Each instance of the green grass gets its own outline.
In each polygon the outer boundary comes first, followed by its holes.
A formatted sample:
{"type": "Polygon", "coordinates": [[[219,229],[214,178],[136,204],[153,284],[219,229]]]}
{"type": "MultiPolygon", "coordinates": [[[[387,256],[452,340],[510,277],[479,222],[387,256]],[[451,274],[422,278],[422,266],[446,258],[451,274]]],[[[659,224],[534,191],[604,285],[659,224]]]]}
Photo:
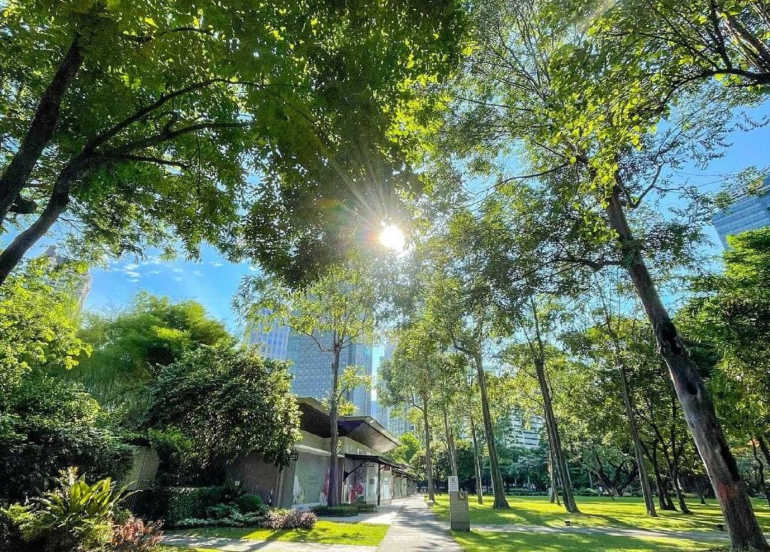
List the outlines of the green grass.
{"type": "MultiPolygon", "coordinates": [[[[581,514],[567,514],[561,506],[549,503],[547,497],[507,497],[511,510],[492,510],[492,497],[485,497],[484,505],[477,505],[474,496],[469,496],[471,524],[512,524],[543,525],[553,527],[565,527],[564,520],[570,520],[574,526],[600,527],[600,526],[656,530],[689,531],[705,531],[716,530],[716,525],[724,522],[718,505],[714,500],[710,500],[708,505],[701,505],[694,500],[687,503],[693,512],[692,516],[678,512],[658,511],[659,517],[653,518],[646,516],[641,498],[624,497],[613,500],[605,497],[576,497],[581,514]]],[[[763,529],[770,530],[770,510],[765,503],[754,501],[754,508],[763,529]]],[[[442,519],[448,519],[449,507],[447,495],[437,495],[434,510],[442,519]]]]}
{"type": "Polygon", "coordinates": [[[276,530],[261,528],[205,528],[185,530],[177,533],[190,536],[215,537],[269,541],[275,540],[279,541],[308,542],[331,544],[354,544],[364,546],[378,546],[390,526],[381,524],[353,523],[318,521],[313,529],[307,530],[302,529],[276,530]]]}
{"type": "Polygon", "coordinates": [[[472,531],[471,533],[454,532],[453,536],[466,552],[597,552],[697,552],[713,550],[714,544],[699,544],[689,540],[662,538],[642,538],[596,535],[564,534],[544,534],[472,531]]]}

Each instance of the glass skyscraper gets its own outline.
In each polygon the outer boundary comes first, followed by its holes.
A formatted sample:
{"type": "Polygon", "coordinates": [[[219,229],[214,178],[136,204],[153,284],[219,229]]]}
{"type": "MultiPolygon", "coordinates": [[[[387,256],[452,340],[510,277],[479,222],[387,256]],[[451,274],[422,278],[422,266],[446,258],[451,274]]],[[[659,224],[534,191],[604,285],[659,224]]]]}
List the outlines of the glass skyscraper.
{"type": "Polygon", "coordinates": [[[770,177],[765,179],[762,191],[759,195],[745,195],[738,198],[727,208],[713,215],[712,221],[723,247],[727,247],[727,236],[738,234],[745,231],[770,226],[770,177]]]}

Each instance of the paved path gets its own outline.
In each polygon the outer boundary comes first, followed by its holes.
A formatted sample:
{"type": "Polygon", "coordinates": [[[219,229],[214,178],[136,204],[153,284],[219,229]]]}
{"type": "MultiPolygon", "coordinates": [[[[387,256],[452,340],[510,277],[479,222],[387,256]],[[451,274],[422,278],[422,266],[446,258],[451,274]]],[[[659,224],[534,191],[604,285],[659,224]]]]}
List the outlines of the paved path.
{"type": "Polygon", "coordinates": [[[450,552],[462,552],[461,548],[451,536],[447,525],[439,521],[437,517],[429,510],[421,494],[397,501],[400,509],[392,522],[391,526],[379,547],[377,552],[424,552],[433,551],[450,552]]]}
{"type": "Polygon", "coordinates": [[[197,537],[178,535],[169,535],[163,538],[163,543],[169,545],[193,548],[211,549],[226,552],[250,552],[254,551],[267,552],[376,552],[377,548],[372,546],[366,546],[311,543],[280,541],[275,540],[259,541],[244,539],[215,538],[197,537]]]}

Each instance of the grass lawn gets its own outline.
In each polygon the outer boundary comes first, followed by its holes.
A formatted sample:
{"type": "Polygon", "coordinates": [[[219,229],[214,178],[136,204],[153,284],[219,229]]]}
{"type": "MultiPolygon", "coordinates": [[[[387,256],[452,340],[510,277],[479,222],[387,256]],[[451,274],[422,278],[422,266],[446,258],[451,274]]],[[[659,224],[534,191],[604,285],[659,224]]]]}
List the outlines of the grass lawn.
{"type": "Polygon", "coordinates": [[[713,550],[716,544],[700,544],[687,540],[660,538],[633,538],[629,537],[568,534],[543,534],[472,531],[471,533],[454,532],[453,536],[466,552],[597,552],[697,552],[713,550]]]}
{"type": "MultiPolygon", "coordinates": [[[[702,531],[716,530],[716,525],[724,522],[716,500],[710,500],[708,505],[700,505],[695,499],[687,503],[694,514],[686,515],[679,512],[658,511],[659,518],[646,517],[642,499],[634,497],[624,497],[613,500],[605,497],[576,497],[581,514],[567,514],[561,506],[549,503],[547,497],[507,497],[511,510],[492,510],[492,497],[485,497],[484,505],[477,505],[474,495],[469,495],[469,502],[471,524],[515,524],[542,525],[554,527],[564,527],[564,520],[568,519],[576,526],[604,526],[641,529],[683,531],[689,530],[702,531]]],[[[770,530],[770,510],[765,502],[755,501],[754,508],[760,523],[765,530],[770,530]]],[[[448,519],[449,513],[448,495],[437,495],[434,510],[441,518],[448,519]]]]}
{"type": "MultiPolygon", "coordinates": [[[[185,530],[177,533],[190,536],[236,538],[265,541],[277,540],[278,541],[309,542],[331,544],[352,544],[364,546],[378,546],[390,526],[381,524],[353,523],[318,521],[313,529],[307,530],[303,529],[279,530],[260,528],[205,528],[185,530]]],[[[178,532],[170,532],[174,534],[178,532]]]]}

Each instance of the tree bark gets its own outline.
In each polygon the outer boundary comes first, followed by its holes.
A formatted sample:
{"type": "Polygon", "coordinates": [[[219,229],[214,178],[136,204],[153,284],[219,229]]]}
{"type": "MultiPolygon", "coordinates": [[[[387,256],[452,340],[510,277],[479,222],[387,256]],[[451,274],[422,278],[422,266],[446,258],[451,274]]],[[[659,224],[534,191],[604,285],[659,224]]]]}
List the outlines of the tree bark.
{"type": "Polygon", "coordinates": [[[456,453],[453,434],[449,425],[446,405],[442,405],[442,411],[449,458],[451,472],[453,476],[458,477],[458,473],[456,457],[456,453]]]}
{"type": "Polygon", "coordinates": [[[619,196],[619,191],[616,187],[608,200],[606,210],[610,224],[616,233],[621,251],[626,262],[625,266],[654,330],[660,353],[666,363],[689,428],[702,458],[721,506],[729,530],[732,548],[734,552],[751,550],[770,551],[756,518],[744,484],[715,413],[714,407],[703,382],[660,298],[656,287],[643,260],[639,247],[627,222],[619,196]]]}
{"type": "Polygon", "coordinates": [[[543,400],[544,414],[550,446],[551,455],[556,472],[561,485],[565,509],[571,513],[578,513],[579,510],[576,504],[572,490],[570,477],[568,471],[568,467],[561,445],[557,422],[554,415],[550,390],[545,372],[545,367],[542,358],[538,357],[535,360],[535,366],[537,377],[543,400]]]}
{"type": "Polygon", "coordinates": [[[16,266],[27,252],[50,228],[67,207],[69,202],[69,191],[71,182],[76,178],[76,170],[71,168],[65,168],[57,179],[51,196],[45,208],[36,221],[15,237],[9,246],[0,253],[0,286],[4,283],[10,273],[16,266]]]}
{"type": "Polygon", "coordinates": [[[469,415],[472,440],[474,452],[474,466],[476,483],[475,486],[478,504],[483,504],[483,495],[480,453],[475,427],[475,425],[472,414],[469,415]]]}
{"type": "Polygon", "coordinates": [[[426,474],[428,489],[428,494],[430,502],[435,502],[435,490],[432,471],[432,462],[431,441],[430,426],[428,418],[428,400],[426,397],[422,397],[423,401],[423,409],[422,407],[426,446],[426,474]]]}
{"type": "Polygon", "coordinates": [[[760,434],[757,437],[757,442],[762,453],[769,468],[770,466],[770,450],[764,438],[760,434]]]}
{"type": "Polygon", "coordinates": [[[660,507],[662,510],[671,511],[676,510],[668,493],[667,487],[662,477],[657,459],[657,452],[654,452],[651,457],[651,462],[653,466],[654,473],[658,490],[659,502],[660,507]]]}
{"type": "Polygon", "coordinates": [[[632,438],[639,477],[647,514],[652,517],[657,517],[649,479],[644,461],[643,453],[635,414],[632,405],[625,367],[622,363],[618,363],[618,367],[624,404],[632,438]]]}
{"type": "Polygon", "coordinates": [[[549,495],[549,503],[555,503],[560,505],[558,490],[557,481],[554,469],[553,455],[551,450],[549,446],[548,457],[548,470],[550,482],[551,487],[549,495]]]}
{"type": "Polygon", "coordinates": [[[757,452],[757,443],[752,442],[752,450],[755,460],[756,467],[757,471],[757,477],[759,486],[763,489],[768,505],[770,505],[770,488],[765,480],[764,471],[764,465],[757,452]]]}
{"type": "Polygon", "coordinates": [[[338,435],[338,409],[337,392],[339,380],[340,347],[335,343],[333,352],[332,373],[332,382],[329,413],[330,431],[330,446],[329,471],[327,497],[327,503],[330,507],[338,504],[337,481],[338,464],[337,457],[338,435]]]}
{"type": "Polygon", "coordinates": [[[13,157],[0,178],[0,227],[5,220],[11,207],[26,184],[29,177],[43,150],[53,135],[59,120],[60,108],[62,99],[83,62],[83,57],[78,37],[76,36],[58,67],[56,72],[41,98],[30,126],[13,157]]]}
{"type": "Polygon", "coordinates": [[[494,493],[494,499],[493,508],[498,509],[508,509],[509,507],[504,492],[504,487],[499,465],[495,444],[494,431],[488,402],[485,373],[483,369],[481,354],[476,355],[475,361],[477,369],[477,375],[480,392],[483,418],[488,451],[489,455],[491,476],[494,493]]]}

